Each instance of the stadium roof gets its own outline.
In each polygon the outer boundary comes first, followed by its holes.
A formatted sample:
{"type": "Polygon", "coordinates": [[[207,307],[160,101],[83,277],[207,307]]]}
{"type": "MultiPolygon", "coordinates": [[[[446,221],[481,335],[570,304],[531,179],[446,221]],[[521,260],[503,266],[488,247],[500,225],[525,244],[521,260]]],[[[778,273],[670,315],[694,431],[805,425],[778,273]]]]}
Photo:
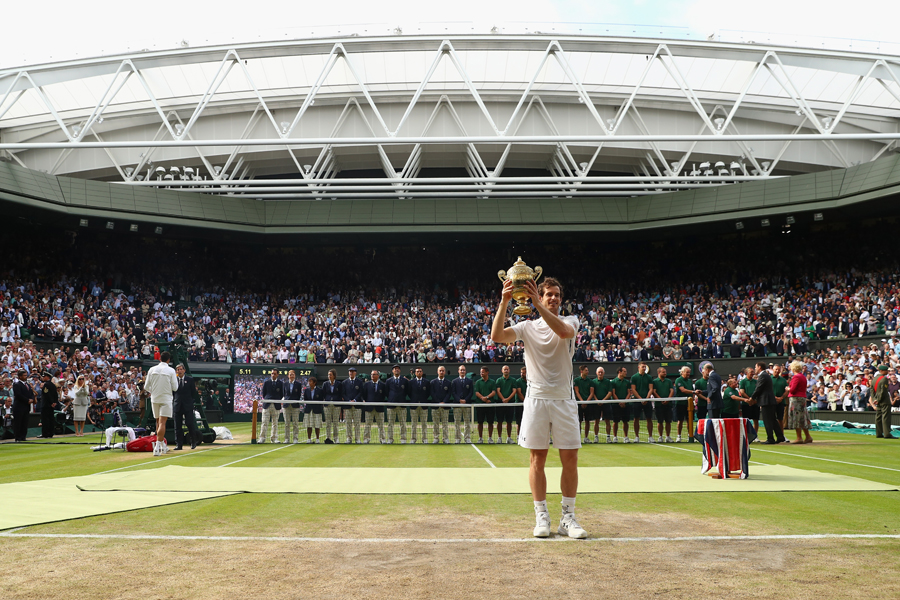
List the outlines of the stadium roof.
{"type": "Polygon", "coordinates": [[[354,37],[180,49],[62,62],[0,71],[0,158],[48,174],[115,182],[134,187],[163,187],[275,200],[477,197],[524,198],[635,196],[843,168],[870,162],[897,148],[900,107],[900,58],[881,54],[718,42],[547,35],[461,35],[354,37]]]}

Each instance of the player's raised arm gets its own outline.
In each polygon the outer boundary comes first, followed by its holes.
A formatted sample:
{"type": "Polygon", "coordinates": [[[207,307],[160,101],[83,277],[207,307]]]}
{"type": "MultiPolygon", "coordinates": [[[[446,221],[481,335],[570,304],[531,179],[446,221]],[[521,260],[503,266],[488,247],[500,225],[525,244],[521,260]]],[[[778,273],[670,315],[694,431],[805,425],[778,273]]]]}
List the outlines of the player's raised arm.
{"type": "Polygon", "coordinates": [[[516,339],[516,333],[510,328],[505,327],[507,308],[512,296],[513,283],[509,280],[505,280],[502,290],[501,300],[493,320],[491,332],[491,338],[494,342],[501,343],[513,343],[516,339]]]}
{"type": "Polygon", "coordinates": [[[561,290],[554,286],[545,286],[543,298],[539,293],[537,285],[532,279],[525,283],[525,290],[532,303],[551,330],[563,339],[570,339],[575,337],[575,330],[571,325],[563,321],[558,315],[561,302],[561,290]]]}

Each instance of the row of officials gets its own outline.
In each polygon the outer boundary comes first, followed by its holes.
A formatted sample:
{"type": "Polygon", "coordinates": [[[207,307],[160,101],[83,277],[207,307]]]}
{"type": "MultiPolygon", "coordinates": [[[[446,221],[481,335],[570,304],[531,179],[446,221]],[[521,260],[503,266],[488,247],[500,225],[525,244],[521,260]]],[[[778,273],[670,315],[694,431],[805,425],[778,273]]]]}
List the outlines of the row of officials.
{"type": "Polygon", "coordinates": [[[483,423],[488,422],[488,442],[493,444],[493,423],[507,422],[507,443],[513,443],[511,423],[521,424],[522,406],[527,384],[523,367],[521,379],[510,377],[508,365],[503,367],[503,376],[490,380],[488,367],[482,367],[480,380],[466,378],[466,367],[461,365],[458,377],[452,380],[446,377],[446,367],[439,367],[437,379],[424,378],[422,368],[415,369],[415,376],[409,379],[400,375],[400,365],[393,365],[393,376],[382,380],[378,371],[372,371],[370,380],[364,381],[357,377],[357,369],[350,366],[348,379],[338,382],[334,368],[328,372],[328,378],[320,387],[315,376],[309,376],[307,386],[296,380],[295,371],[289,371],[287,381],[280,380],[276,368],[262,386],[262,422],[258,443],[279,443],[279,414],[284,418],[283,443],[299,443],[301,414],[307,430],[307,443],[318,443],[323,422],[325,426],[325,443],[341,443],[339,427],[343,420],[345,427],[345,443],[370,443],[372,424],[377,425],[380,444],[394,443],[394,426],[399,423],[400,443],[427,443],[428,411],[431,407],[432,429],[432,443],[450,443],[449,416],[452,409],[455,429],[454,443],[472,443],[472,411],[460,406],[441,407],[442,404],[484,404],[477,412],[479,442],[483,441],[483,423]],[[366,406],[367,403],[410,403],[418,406],[406,407],[366,406]],[[407,438],[407,409],[411,436],[407,438]]]}

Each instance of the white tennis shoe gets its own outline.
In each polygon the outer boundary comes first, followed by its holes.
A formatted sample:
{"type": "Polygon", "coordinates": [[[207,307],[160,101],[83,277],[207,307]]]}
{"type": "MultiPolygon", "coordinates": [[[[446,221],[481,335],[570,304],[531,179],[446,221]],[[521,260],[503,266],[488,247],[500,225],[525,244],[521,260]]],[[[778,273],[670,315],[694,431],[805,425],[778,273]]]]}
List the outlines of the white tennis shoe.
{"type": "Polygon", "coordinates": [[[548,512],[536,513],[536,525],[533,532],[534,537],[543,538],[549,537],[551,532],[551,520],[548,512]]]}
{"type": "Polygon", "coordinates": [[[682,441],[682,439],[681,435],[678,435],[676,438],[675,442],[677,443],[681,443],[682,441]]]}
{"type": "Polygon", "coordinates": [[[673,443],[674,441],[672,437],[667,435],[665,439],[666,443],[673,443]]]}
{"type": "Polygon", "coordinates": [[[558,529],[558,533],[574,539],[584,539],[588,537],[587,533],[579,524],[572,513],[567,513],[562,516],[558,529]]]}
{"type": "Polygon", "coordinates": [[[483,444],[484,442],[482,437],[479,437],[477,443],[479,444],[483,444]]]}
{"type": "Polygon", "coordinates": [[[630,440],[631,439],[626,436],[623,438],[623,442],[626,444],[632,443],[630,441],[630,440]]]}
{"type": "MultiPolygon", "coordinates": [[[[606,442],[607,444],[612,443],[612,441],[611,436],[607,435],[606,438],[606,442]]],[[[616,443],[618,440],[619,439],[616,439],[616,443]]]]}
{"type": "Polygon", "coordinates": [[[154,442],[153,451],[153,456],[159,456],[160,454],[160,444],[157,440],[157,442],[154,442]]]}

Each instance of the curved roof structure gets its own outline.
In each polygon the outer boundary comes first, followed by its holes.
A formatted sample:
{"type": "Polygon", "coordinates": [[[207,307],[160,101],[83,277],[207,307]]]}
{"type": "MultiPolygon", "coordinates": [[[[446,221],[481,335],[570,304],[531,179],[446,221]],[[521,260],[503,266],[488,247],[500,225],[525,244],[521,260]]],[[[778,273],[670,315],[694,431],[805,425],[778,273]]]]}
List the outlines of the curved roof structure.
{"type": "Polygon", "coordinates": [[[52,175],[276,201],[338,199],[622,197],[644,195],[845,168],[870,162],[897,148],[900,112],[900,58],[894,56],[733,43],[543,35],[463,35],[321,39],[147,52],[0,71],[0,159],[52,175]]]}

